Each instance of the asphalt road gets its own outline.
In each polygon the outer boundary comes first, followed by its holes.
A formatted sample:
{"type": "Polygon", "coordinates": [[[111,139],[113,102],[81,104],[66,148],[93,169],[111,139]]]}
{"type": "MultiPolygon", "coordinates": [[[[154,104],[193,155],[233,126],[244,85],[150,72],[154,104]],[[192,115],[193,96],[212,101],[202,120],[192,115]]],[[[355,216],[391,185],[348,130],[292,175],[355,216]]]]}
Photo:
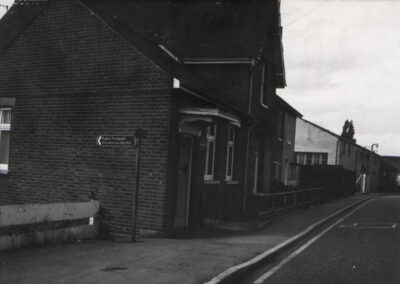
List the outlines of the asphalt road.
{"type": "Polygon", "coordinates": [[[299,254],[283,265],[264,282],[268,284],[327,284],[331,283],[344,284],[365,284],[369,283],[378,284],[392,284],[400,283],[400,196],[383,196],[375,199],[359,209],[339,223],[299,254]]]}

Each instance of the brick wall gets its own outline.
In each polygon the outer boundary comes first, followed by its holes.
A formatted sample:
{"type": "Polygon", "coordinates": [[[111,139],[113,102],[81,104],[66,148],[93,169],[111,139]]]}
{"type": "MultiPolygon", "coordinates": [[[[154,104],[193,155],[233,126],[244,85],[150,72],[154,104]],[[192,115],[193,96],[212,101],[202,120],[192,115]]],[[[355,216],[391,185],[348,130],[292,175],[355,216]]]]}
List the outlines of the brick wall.
{"type": "Polygon", "coordinates": [[[0,204],[7,204],[86,200],[90,193],[101,201],[103,219],[113,235],[130,233],[134,186],[135,154],[133,149],[99,148],[96,144],[96,136],[101,135],[131,135],[138,126],[149,130],[149,138],[144,141],[142,160],[139,207],[139,229],[160,231],[164,230],[167,186],[173,187],[173,181],[167,181],[167,175],[170,131],[171,107],[171,78],[159,69],[75,1],[53,1],[0,56],[0,97],[16,97],[16,104],[12,111],[11,141],[9,175],[0,175],[0,204]]]}

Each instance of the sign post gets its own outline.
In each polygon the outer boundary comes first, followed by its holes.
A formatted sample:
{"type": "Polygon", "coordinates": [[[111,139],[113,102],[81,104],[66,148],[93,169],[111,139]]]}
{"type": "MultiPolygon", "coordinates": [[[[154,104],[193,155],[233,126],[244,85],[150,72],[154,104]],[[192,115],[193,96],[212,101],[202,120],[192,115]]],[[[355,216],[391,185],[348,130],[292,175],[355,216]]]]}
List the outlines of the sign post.
{"type": "Polygon", "coordinates": [[[135,130],[135,136],[111,135],[106,135],[98,136],[96,142],[99,147],[119,147],[134,146],[136,149],[136,157],[135,180],[135,189],[133,206],[132,213],[133,224],[132,225],[132,234],[131,238],[132,242],[136,242],[137,221],[139,193],[139,187],[140,167],[141,151],[141,147],[142,139],[147,137],[147,131],[140,128],[135,130]]]}
{"type": "Polygon", "coordinates": [[[138,212],[139,188],[140,167],[141,151],[141,141],[143,138],[147,138],[147,131],[140,128],[140,129],[135,130],[135,135],[136,157],[135,178],[135,191],[133,209],[133,225],[131,241],[134,242],[136,241],[137,221],[138,220],[137,216],[138,212]]]}

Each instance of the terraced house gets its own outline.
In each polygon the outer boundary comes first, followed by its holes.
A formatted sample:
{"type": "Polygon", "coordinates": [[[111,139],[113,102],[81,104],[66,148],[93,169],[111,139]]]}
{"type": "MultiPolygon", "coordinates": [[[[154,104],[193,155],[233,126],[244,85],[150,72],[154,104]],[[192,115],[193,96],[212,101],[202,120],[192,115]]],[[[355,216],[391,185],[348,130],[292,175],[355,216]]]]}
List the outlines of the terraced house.
{"type": "Polygon", "coordinates": [[[183,228],[239,218],[251,212],[254,192],[268,192],[271,180],[277,121],[276,88],[285,87],[280,9],[280,1],[178,1],[138,1],[50,0],[27,6],[17,1],[0,22],[0,106],[1,110],[0,179],[0,204],[15,204],[74,201],[98,199],[102,209],[101,221],[104,232],[113,237],[128,235],[132,232],[132,210],[135,188],[135,150],[131,147],[99,147],[95,142],[100,135],[132,135],[137,128],[147,129],[148,135],[143,141],[138,204],[138,230],[143,234],[151,233],[169,235],[183,228]]]}

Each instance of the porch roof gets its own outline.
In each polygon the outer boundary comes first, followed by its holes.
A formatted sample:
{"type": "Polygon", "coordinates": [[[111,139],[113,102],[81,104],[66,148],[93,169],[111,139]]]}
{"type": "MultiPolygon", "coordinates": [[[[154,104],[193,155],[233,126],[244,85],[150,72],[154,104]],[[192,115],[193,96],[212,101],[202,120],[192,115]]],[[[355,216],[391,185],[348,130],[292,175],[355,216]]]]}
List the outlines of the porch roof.
{"type": "Polygon", "coordinates": [[[218,117],[226,120],[238,127],[241,127],[241,122],[240,118],[233,114],[225,111],[223,111],[217,108],[180,108],[179,111],[180,114],[191,115],[203,117],[218,117]]]}

